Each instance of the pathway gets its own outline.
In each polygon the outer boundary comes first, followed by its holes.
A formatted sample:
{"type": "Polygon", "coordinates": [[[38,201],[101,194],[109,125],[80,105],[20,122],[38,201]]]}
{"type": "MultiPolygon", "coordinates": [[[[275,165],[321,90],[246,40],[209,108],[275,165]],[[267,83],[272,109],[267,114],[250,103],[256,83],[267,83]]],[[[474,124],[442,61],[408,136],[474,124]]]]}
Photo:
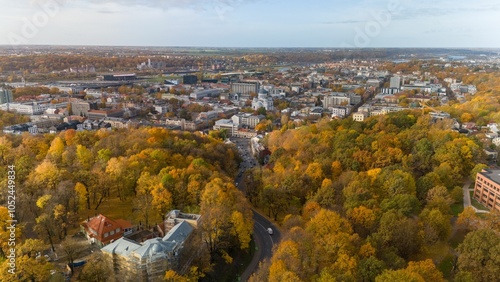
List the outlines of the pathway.
{"type": "Polygon", "coordinates": [[[490,212],[486,210],[482,210],[478,209],[471,204],[470,191],[470,186],[472,182],[470,178],[467,178],[467,179],[463,186],[464,202],[463,200],[464,208],[468,207],[472,207],[475,211],[477,213],[488,213],[490,212]]]}

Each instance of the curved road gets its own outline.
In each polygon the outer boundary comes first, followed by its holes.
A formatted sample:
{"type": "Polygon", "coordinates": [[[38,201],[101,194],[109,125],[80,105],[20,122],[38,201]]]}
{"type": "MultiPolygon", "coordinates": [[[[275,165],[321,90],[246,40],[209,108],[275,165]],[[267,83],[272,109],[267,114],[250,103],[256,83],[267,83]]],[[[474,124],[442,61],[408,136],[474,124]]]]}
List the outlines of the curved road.
{"type": "MultiPolygon", "coordinates": [[[[272,256],[273,247],[281,241],[281,233],[277,227],[265,217],[253,209],[253,216],[254,222],[253,235],[256,247],[256,250],[251,262],[241,276],[241,281],[247,281],[250,276],[257,270],[260,262],[267,258],[271,258],[272,256]],[[271,236],[267,230],[269,228],[273,229],[273,234],[271,236]]],[[[249,139],[237,138],[231,138],[232,142],[236,145],[244,161],[241,163],[238,175],[236,179],[236,185],[243,193],[241,182],[243,174],[246,170],[251,168],[257,165],[257,161],[252,157],[249,139]]]]}
{"type": "Polygon", "coordinates": [[[260,261],[264,260],[266,258],[271,258],[273,246],[280,242],[281,236],[279,229],[266,218],[254,210],[254,217],[253,215],[254,223],[254,236],[258,238],[261,244],[258,250],[261,250],[260,261]],[[268,234],[267,229],[269,227],[273,229],[273,234],[271,235],[268,234]]]}

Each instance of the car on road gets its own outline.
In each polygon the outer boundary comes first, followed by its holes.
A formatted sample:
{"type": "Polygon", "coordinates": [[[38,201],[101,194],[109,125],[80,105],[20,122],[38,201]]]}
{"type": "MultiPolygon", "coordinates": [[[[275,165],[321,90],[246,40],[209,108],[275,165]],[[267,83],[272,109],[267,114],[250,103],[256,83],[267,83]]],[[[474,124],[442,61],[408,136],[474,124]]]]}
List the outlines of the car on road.
{"type": "Polygon", "coordinates": [[[267,231],[269,235],[273,235],[273,229],[272,228],[268,228],[267,231]]]}

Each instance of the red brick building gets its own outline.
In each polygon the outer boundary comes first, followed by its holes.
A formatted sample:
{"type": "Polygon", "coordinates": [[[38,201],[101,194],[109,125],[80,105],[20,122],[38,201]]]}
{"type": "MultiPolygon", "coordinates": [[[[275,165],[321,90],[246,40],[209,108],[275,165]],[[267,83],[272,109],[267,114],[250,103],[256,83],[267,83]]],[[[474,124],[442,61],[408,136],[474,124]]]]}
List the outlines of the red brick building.
{"type": "Polygon", "coordinates": [[[485,169],[478,173],[477,173],[475,185],[474,190],[474,198],[484,205],[486,207],[490,209],[495,209],[500,211],[500,170],[493,170],[485,169]]]}

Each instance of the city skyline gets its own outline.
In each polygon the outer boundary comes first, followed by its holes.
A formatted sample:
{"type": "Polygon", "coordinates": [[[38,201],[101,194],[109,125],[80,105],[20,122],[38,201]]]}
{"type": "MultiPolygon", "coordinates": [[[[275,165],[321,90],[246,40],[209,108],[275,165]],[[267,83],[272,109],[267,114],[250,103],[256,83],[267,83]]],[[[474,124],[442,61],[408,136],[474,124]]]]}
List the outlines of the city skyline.
{"type": "Polygon", "coordinates": [[[0,0],[4,11],[0,21],[0,45],[90,45],[121,46],[192,46],[217,47],[432,47],[500,48],[499,32],[492,28],[500,22],[496,19],[500,4],[490,0],[462,3],[445,0],[430,1],[398,0],[357,1],[353,3],[338,1],[327,2],[316,0],[305,2],[300,1],[236,0],[186,0],[182,1],[166,0],[57,0],[14,1],[0,0]]]}

